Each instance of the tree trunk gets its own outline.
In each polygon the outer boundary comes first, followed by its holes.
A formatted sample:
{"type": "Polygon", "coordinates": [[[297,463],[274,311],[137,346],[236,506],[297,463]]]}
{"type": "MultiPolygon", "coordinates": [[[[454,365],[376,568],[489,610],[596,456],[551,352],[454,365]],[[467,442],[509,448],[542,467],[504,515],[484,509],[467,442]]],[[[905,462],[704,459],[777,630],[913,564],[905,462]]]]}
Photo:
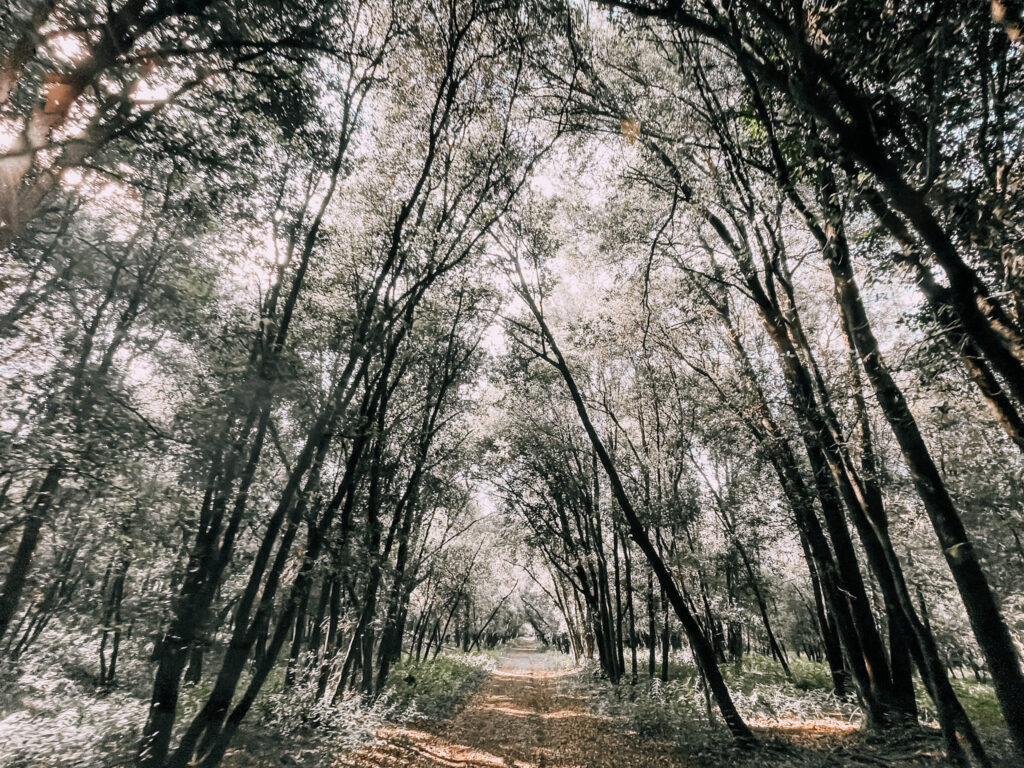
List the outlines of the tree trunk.
{"type": "Polygon", "coordinates": [[[34,554],[38,544],[43,524],[64,471],[64,466],[60,461],[50,467],[35,493],[24,523],[21,538],[0,593],[0,640],[2,640],[15,617],[28,576],[34,554]]]}
{"type": "Polygon", "coordinates": [[[541,312],[530,293],[518,262],[516,266],[519,276],[522,297],[529,307],[551,349],[554,361],[570,393],[580,419],[609,481],[613,496],[618,503],[628,524],[631,536],[647,558],[674,608],[694,649],[696,659],[706,675],[713,695],[726,724],[739,743],[755,744],[754,737],[736,708],[715,658],[714,652],[686,604],[670,572],[651,541],[647,531],[634,509],[622,483],[617,470],[591,420],[586,405],[569,368],[541,312]]]}

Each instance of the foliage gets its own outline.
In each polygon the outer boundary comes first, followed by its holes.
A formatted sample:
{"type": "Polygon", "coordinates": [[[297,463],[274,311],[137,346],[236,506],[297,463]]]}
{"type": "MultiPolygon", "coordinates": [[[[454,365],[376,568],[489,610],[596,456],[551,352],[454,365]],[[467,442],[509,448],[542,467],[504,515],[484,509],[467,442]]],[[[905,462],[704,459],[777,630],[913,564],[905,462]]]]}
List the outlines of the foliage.
{"type": "Polygon", "coordinates": [[[411,659],[405,659],[393,668],[385,701],[389,716],[401,722],[423,719],[436,720],[450,715],[452,711],[480,682],[495,666],[495,652],[491,651],[464,654],[459,652],[443,651],[436,657],[418,662],[411,659]]]}
{"type": "MultiPolygon", "coordinates": [[[[642,678],[638,684],[610,686],[585,669],[571,679],[566,686],[585,692],[596,712],[622,719],[630,729],[642,737],[671,741],[688,748],[705,746],[721,738],[722,723],[713,713],[709,720],[708,702],[700,676],[692,665],[679,656],[672,656],[669,680],[642,678]]],[[[862,711],[855,703],[837,698],[831,688],[831,678],[826,666],[804,659],[794,659],[791,667],[797,682],[789,682],[776,662],[766,658],[750,656],[739,663],[725,665],[723,669],[738,707],[747,721],[764,727],[774,723],[834,721],[842,725],[862,723],[862,711]]]]}
{"type": "Polygon", "coordinates": [[[15,764],[214,768],[240,744],[255,752],[262,736],[351,747],[386,719],[442,719],[491,666],[491,650],[526,634],[616,684],[606,703],[645,735],[716,734],[719,719],[741,745],[752,740],[746,723],[825,718],[882,730],[892,722],[938,721],[950,759],[986,764],[983,741],[1010,738],[1024,756],[1024,486],[1019,468],[1024,445],[1024,140],[1024,21],[1019,0],[984,3],[609,0],[599,5],[527,0],[110,0],[13,0],[0,14],[0,685],[4,759],[15,764]],[[669,683],[642,682],[666,658],[669,683]]]}

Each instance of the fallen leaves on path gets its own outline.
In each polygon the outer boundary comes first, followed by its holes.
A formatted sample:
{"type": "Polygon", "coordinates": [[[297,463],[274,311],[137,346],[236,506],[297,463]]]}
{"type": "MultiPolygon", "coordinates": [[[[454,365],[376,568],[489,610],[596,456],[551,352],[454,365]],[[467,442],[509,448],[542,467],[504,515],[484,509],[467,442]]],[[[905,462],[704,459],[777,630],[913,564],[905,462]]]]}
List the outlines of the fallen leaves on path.
{"type": "Polygon", "coordinates": [[[331,768],[829,768],[872,765],[899,767],[944,765],[935,736],[921,731],[898,745],[878,738],[840,720],[782,720],[751,723],[762,742],[760,749],[744,751],[724,738],[721,743],[685,750],[678,745],[646,738],[626,730],[618,719],[589,713],[587,698],[560,689],[558,680],[574,671],[545,669],[542,655],[525,645],[510,652],[496,671],[451,719],[379,730],[376,741],[337,758],[331,768]]]}
{"type": "Polygon", "coordinates": [[[680,768],[692,765],[682,753],[668,745],[642,741],[621,731],[621,727],[610,718],[589,714],[583,698],[559,692],[556,682],[573,671],[544,669],[539,655],[527,646],[511,651],[497,671],[451,720],[441,723],[429,723],[413,728],[395,728],[380,730],[378,741],[340,758],[335,764],[341,768],[494,768],[501,765],[522,768],[645,768],[649,766],[680,768]]]}

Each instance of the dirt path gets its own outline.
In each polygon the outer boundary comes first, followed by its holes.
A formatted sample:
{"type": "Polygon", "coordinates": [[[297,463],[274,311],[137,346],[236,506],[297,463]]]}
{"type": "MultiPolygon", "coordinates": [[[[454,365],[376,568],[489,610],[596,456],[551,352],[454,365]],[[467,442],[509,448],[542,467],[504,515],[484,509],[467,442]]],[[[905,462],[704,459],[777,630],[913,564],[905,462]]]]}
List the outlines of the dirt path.
{"type": "Polygon", "coordinates": [[[500,765],[521,768],[683,768],[688,764],[680,753],[621,732],[621,724],[587,713],[583,700],[558,692],[557,680],[572,671],[545,669],[544,657],[529,646],[522,646],[510,652],[481,687],[452,719],[441,723],[413,727],[385,729],[379,733],[380,740],[341,758],[337,764],[346,768],[492,768],[500,765]]]}

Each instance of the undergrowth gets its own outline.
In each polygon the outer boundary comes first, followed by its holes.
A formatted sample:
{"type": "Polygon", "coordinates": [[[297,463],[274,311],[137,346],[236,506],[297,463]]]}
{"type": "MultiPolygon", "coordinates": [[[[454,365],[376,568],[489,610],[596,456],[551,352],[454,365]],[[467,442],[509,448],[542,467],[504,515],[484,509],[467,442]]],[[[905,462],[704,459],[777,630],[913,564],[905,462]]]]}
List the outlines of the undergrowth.
{"type": "MultiPolygon", "coordinates": [[[[600,678],[593,663],[585,664],[580,673],[568,679],[568,684],[586,695],[597,712],[622,720],[629,729],[644,737],[674,742],[691,749],[720,739],[724,728],[713,703],[709,701],[701,678],[696,668],[678,655],[671,659],[668,682],[642,675],[636,686],[628,684],[628,675],[622,684],[615,686],[600,678]]],[[[766,725],[783,720],[829,720],[858,725],[863,715],[854,702],[838,698],[831,690],[831,680],[826,667],[803,659],[794,659],[790,665],[794,680],[788,680],[777,663],[764,657],[748,656],[742,662],[722,665],[722,671],[737,707],[749,723],[766,725]]]]}
{"type": "Polygon", "coordinates": [[[491,651],[466,654],[459,652],[443,652],[435,658],[418,662],[411,659],[405,659],[396,665],[389,677],[389,689],[387,693],[389,718],[401,722],[425,718],[435,719],[447,716],[458,703],[495,667],[497,654],[491,651]]]}
{"type": "MultiPolygon", "coordinates": [[[[577,674],[564,678],[563,686],[586,697],[591,710],[620,720],[625,726],[642,737],[674,743],[694,754],[731,742],[714,703],[709,701],[698,671],[681,653],[671,656],[668,682],[642,674],[636,686],[629,684],[629,675],[617,686],[602,678],[594,661],[585,662],[577,674]]],[[[818,737],[847,733],[863,724],[863,713],[852,695],[842,700],[834,694],[828,665],[801,658],[790,659],[792,679],[787,678],[778,662],[763,656],[747,656],[741,662],[722,664],[721,669],[737,708],[748,724],[766,728],[765,739],[776,741],[774,734],[816,733],[818,737]],[[781,724],[783,731],[770,730],[781,724]]],[[[997,760],[1010,753],[1005,726],[991,685],[955,678],[951,681],[964,707],[997,760]]],[[[926,738],[937,743],[935,710],[922,685],[917,681],[918,707],[923,731],[906,733],[904,739],[926,738]]],[[[861,732],[852,741],[872,740],[871,733],[861,732]]],[[[888,734],[885,739],[895,745],[902,739],[896,734],[888,734]]]]}
{"type": "Polygon", "coordinates": [[[239,735],[235,749],[226,762],[229,768],[245,768],[275,764],[325,765],[335,756],[371,739],[377,729],[388,723],[404,723],[446,717],[495,665],[496,654],[492,652],[465,653],[443,650],[438,656],[419,662],[406,658],[392,668],[385,689],[372,701],[352,692],[333,705],[317,702],[315,694],[315,681],[302,681],[288,689],[279,684],[260,697],[247,727],[239,735]]]}
{"type": "MultiPolygon", "coordinates": [[[[53,631],[63,631],[61,655],[31,654],[15,666],[0,669],[0,765],[4,768],[119,768],[131,765],[147,710],[152,671],[147,663],[129,660],[148,658],[143,644],[124,653],[116,687],[104,691],[95,686],[96,640],[90,635],[79,636],[56,627],[53,631]]],[[[418,663],[405,659],[393,668],[384,691],[372,702],[357,694],[346,695],[335,706],[315,701],[315,680],[302,680],[286,688],[282,668],[271,676],[238,734],[225,762],[226,766],[262,766],[272,764],[318,764],[327,756],[373,738],[374,731],[386,723],[445,717],[496,663],[494,651],[469,654],[443,651],[436,657],[418,663]]],[[[200,685],[182,687],[178,723],[183,728],[205,700],[212,684],[212,673],[200,685]]],[[[40,648],[57,647],[48,641],[39,643],[40,648]]]]}

